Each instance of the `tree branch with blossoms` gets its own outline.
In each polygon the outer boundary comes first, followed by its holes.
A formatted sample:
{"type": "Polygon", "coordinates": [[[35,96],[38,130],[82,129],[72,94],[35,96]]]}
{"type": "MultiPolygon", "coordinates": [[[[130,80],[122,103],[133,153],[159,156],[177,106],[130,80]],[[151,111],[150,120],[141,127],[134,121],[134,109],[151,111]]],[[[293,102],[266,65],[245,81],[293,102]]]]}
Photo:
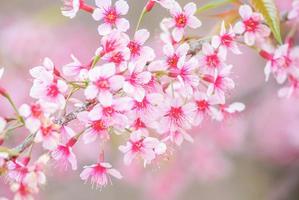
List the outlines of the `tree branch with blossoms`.
{"type": "MultiPolygon", "coordinates": [[[[280,97],[287,97],[297,93],[298,86],[299,52],[292,39],[297,29],[298,3],[294,1],[293,9],[280,21],[275,4],[271,1],[254,1],[250,4],[244,4],[240,1],[233,0],[213,1],[198,8],[196,3],[190,2],[183,6],[174,0],[148,0],[141,13],[133,35],[127,33],[130,29],[134,30],[125,16],[129,11],[128,1],[95,0],[95,6],[89,5],[83,0],[64,0],[62,15],[73,19],[81,10],[89,13],[99,24],[97,31],[101,37],[100,44],[93,57],[85,64],[71,54],[72,62],[58,68],[50,58],[45,58],[42,65],[32,68],[29,72],[33,81],[29,94],[35,100],[30,104],[23,104],[18,108],[5,89],[0,86],[0,95],[8,100],[16,114],[8,118],[0,118],[0,143],[6,145],[8,139],[7,135],[24,126],[28,134],[24,141],[15,147],[0,146],[0,172],[7,177],[15,196],[24,199],[31,198],[45,182],[45,170],[48,162],[55,162],[63,169],[77,170],[77,156],[72,150],[80,139],[85,144],[100,144],[98,160],[94,164],[85,166],[80,174],[81,180],[89,181],[98,188],[106,186],[110,175],[120,180],[123,176],[106,161],[104,144],[109,144],[112,135],[124,135],[122,143],[117,149],[123,154],[124,165],[129,165],[139,159],[146,166],[167,156],[172,150],[171,145],[181,146],[184,141],[193,142],[193,138],[187,131],[202,124],[205,118],[221,121],[244,110],[246,106],[239,102],[230,102],[229,94],[236,86],[231,76],[233,67],[227,60],[227,53],[243,56],[239,46],[244,45],[253,49],[268,61],[265,69],[266,81],[272,73],[279,84],[288,84],[278,92],[280,97]],[[140,29],[141,22],[157,5],[169,11],[169,16],[160,20],[161,31],[159,43],[162,47],[162,54],[158,52],[147,43],[151,33],[146,29],[140,29]],[[219,15],[226,21],[219,20],[220,31],[211,35],[193,38],[188,36],[189,29],[197,30],[206,26],[199,19],[202,12],[230,4],[232,9],[219,15]],[[291,23],[292,28],[285,38],[285,44],[281,44],[280,23],[291,23]],[[43,150],[38,159],[32,162],[31,154],[37,145],[42,146],[43,150]],[[73,131],[80,126],[80,131],[73,131]],[[72,110],[68,111],[72,105],[72,110]]],[[[0,79],[4,72],[3,67],[0,71],[0,79]]]]}

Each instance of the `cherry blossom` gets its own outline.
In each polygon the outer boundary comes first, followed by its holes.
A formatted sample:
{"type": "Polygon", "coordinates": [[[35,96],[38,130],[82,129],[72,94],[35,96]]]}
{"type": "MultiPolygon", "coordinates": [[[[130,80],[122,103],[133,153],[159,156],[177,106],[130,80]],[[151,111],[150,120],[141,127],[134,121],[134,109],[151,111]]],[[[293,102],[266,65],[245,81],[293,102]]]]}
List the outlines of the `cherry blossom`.
{"type": "Polygon", "coordinates": [[[82,171],[80,175],[81,179],[87,182],[89,178],[93,187],[95,185],[96,188],[101,188],[107,185],[109,180],[111,181],[109,175],[110,175],[118,179],[122,179],[122,174],[121,176],[120,172],[113,168],[111,164],[106,162],[100,162],[95,164],[87,166],[84,166],[84,170],[82,171]]]}
{"type": "Polygon", "coordinates": [[[84,80],[87,76],[88,70],[88,66],[84,66],[74,55],[71,55],[73,62],[70,63],[65,65],[62,67],[63,73],[63,74],[67,76],[76,78],[76,80],[84,80]]]}
{"type": "Polygon", "coordinates": [[[114,53],[115,51],[124,50],[127,46],[130,40],[128,35],[118,30],[114,30],[116,29],[112,30],[110,34],[108,35],[103,36],[101,40],[101,47],[96,51],[98,52],[97,54],[101,56],[102,56],[109,53],[114,53]]]}
{"type": "Polygon", "coordinates": [[[72,169],[75,170],[77,169],[77,160],[75,154],[73,153],[72,146],[73,145],[75,141],[74,139],[70,139],[68,143],[65,145],[62,144],[58,145],[56,149],[51,152],[51,155],[53,159],[57,161],[57,165],[63,169],[65,170],[67,169],[69,164],[70,164],[72,169]]]}
{"type": "Polygon", "coordinates": [[[96,109],[90,112],[83,112],[78,116],[79,120],[84,122],[87,129],[84,134],[83,137],[84,142],[86,143],[90,143],[95,141],[98,136],[103,140],[108,140],[109,138],[108,130],[109,124],[107,120],[103,119],[102,118],[102,114],[101,112],[97,112],[98,110],[96,109]]]}
{"type": "Polygon", "coordinates": [[[126,165],[130,165],[132,161],[135,157],[139,155],[144,159],[144,163],[147,164],[151,162],[156,156],[155,149],[155,147],[159,147],[158,145],[160,144],[158,140],[155,138],[142,136],[142,132],[136,131],[132,133],[131,132],[129,141],[124,145],[119,146],[119,150],[125,154],[124,157],[124,162],[126,165]]]}
{"type": "Polygon", "coordinates": [[[84,93],[87,99],[92,99],[97,97],[100,102],[104,101],[108,103],[112,101],[112,92],[115,92],[121,88],[124,81],[124,77],[119,75],[115,75],[115,65],[112,63],[108,63],[101,66],[91,69],[88,73],[88,77],[90,81],[87,88],[85,89],[84,93]]]}
{"type": "Polygon", "coordinates": [[[239,13],[242,18],[242,21],[236,23],[234,27],[234,29],[235,33],[240,34],[244,34],[244,40],[247,45],[254,45],[255,41],[258,39],[262,39],[270,35],[271,31],[270,30],[267,26],[262,23],[263,19],[263,16],[259,13],[253,12],[251,7],[247,5],[241,5],[239,9],[239,13]]]}
{"type": "Polygon", "coordinates": [[[49,121],[44,121],[40,126],[38,130],[35,138],[35,142],[40,143],[38,142],[42,142],[43,144],[43,148],[50,150],[51,150],[55,149],[59,141],[59,138],[58,127],[56,127],[56,125],[49,121]]]}
{"type": "Polygon", "coordinates": [[[145,94],[145,90],[144,88],[145,84],[149,83],[151,79],[152,76],[150,72],[148,71],[144,71],[145,65],[146,67],[146,63],[143,59],[136,62],[131,62],[128,64],[128,68],[129,74],[126,78],[125,82],[124,83],[123,90],[128,94],[132,96],[136,99],[140,101],[144,98],[145,94]]]}
{"type": "Polygon", "coordinates": [[[61,109],[64,108],[65,104],[65,99],[64,95],[66,92],[68,88],[67,84],[62,80],[58,79],[60,80],[55,79],[53,75],[48,72],[43,72],[39,74],[39,75],[35,80],[30,92],[30,96],[36,99],[38,99],[47,103],[52,104],[53,107],[55,104],[57,109],[61,109]]]}
{"type": "Polygon", "coordinates": [[[231,73],[232,65],[226,65],[226,66],[220,69],[215,71],[214,75],[205,75],[204,80],[208,82],[209,82],[207,93],[209,95],[210,95],[214,94],[220,103],[225,103],[225,93],[230,90],[231,90],[235,87],[235,83],[234,82],[229,76],[231,73]]]}
{"type": "Polygon", "coordinates": [[[223,48],[217,49],[216,49],[209,43],[204,43],[202,47],[202,51],[200,55],[198,57],[199,61],[199,65],[204,67],[204,70],[210,72],[210,73],[214,71],[216,69],[222,68],[225,65],[224,62],[226,58],[226,52],[223,48]]]}
{"type": "Polygon", "coordinates": [[[9,161],[7,165],[9,170],[8,177],[11,179],[16,181],[17,182],[21,183],[26,176],[29,172],[28,166],[27,166],[30,160],[30,158],[28,157],[21,158],[23,159],[13,161],[9,161]]]}
{"type": "Polygon", "coordinates": [[[157,130],[160,133],[164,133],[171,132],[175,131],[180,128],[185,129],[190,129],[192,124],[194,113],[196,110],[196,105],[193,103],[188,103],[184,105],[183,101],[180,99],[176,99],[166,98],[163,108],[159,108],[161,109],[162,117],[159,123],[157,130]]]}
{"type": "Polygon", "coordinates": [[[138,59],[142,59],[146,61],[152,61],[155,57],[155,55],[153,49],[147,46],[143,46],[143,45],[148,39],[150,35],[149,31],[145,29],[141,29],[141,30],[136,31],[134,35],[134,39],[132,40],[128,43],[128,47],[130,50],[131,55],[131,59],[135,59],[134,60],[138,59]]]}
{"type": "Polygon", "coordinates": [[[111,0],[96,0],[96,5],[99,7],[94,10],[94,11],[92,15],[95,20],[98,21],[102,20],[103,24],[99,25],[98,30],[99,34],[102,35],[106,35],[110,33],[113,27],[115,27],[119,30],[125,32],[129,29],[130,23],[129,25],[129,21],[124,18],[121,18],[121,15],[125,15],[128,13],[129,7],[126,1],[122,0],[119,0],[115,2],[115,6],[111,6],[111,0]]]}
{"type": "Polygon", "coordinates": [[[221,25],[220,35],[213,36],[211,43],[214,48],[222,48],[231,50],[233,53],[238,55],[241,54],[241,53],[235,40],[236,40],[236,36],[233,30],[232,26],[230,26],[228,32],[226,31],[225,26],[225,22],[223,21],[221,25]]]}
{"type": "Polygon", "coordinates": [[[166,25],[169,28],[175,27],[174,28],[172,32],[173,39],[177,42],[181,40],[184,35],[185,29],[188,25],[191,28],[195,29],[200,27],[201,23],[194,15],[196,11],[196,4],[191,2],[185,5],[183,11],[180,5],[176,2],[171,6],[170,11],[170,13],[172,17],[173,18],[167,18],[162,21],[162,23],[166,25]]]}
{"type": "Polygon", "coordinates": [[[20,114],[26,119],[25,123],[27,128],[32,132],[33,132],[37,131],[40,127],[41,125],[41,121],[40,121],[43,115],[43,109],[39,103],[38,102],[30,105],[26,104],[21,105],[21,106],[19,109],[20,114]]]}
{"type": "Polygon", "coordinates": [[[205,93],[197,91],[194,94],[194,100],[196,104],[197,108],[196,115],[195,115],[193,120],[193,124],[198,125],[201,123],[207,113],[211,118],[215,119],[219,119],[220,115],[220,112],[215,106],[219,104],[220,103],[218,99],[213,95],[210,96],[205,93]]]}

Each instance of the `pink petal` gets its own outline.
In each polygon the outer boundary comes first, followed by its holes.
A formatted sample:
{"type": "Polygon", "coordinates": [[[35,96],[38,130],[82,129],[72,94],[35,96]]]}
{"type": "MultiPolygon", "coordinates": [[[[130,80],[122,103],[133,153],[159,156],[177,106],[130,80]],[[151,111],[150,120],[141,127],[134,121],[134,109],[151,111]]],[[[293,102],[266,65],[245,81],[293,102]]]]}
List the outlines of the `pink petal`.
{"type": "Polygon", "coordinates": [[[123,76],[119,75],[114,75],[116,76],[112,76],[109,80],[109,83],[112,90],[116,91],[122,88],[124,83],[125,78],[123,76]]]}
{"type": "Polygon", "coordinates": [[[240,16],[244,19],[245,19],[245,20],[250,18],[251,17],[253,13],[251,7],[247,5],[242,5],[241,7],[240,5],[239,12],[240,16]]]}
{"type": "Polygon", "coordinates": [[[95,2],[97,6],[98,7],[102,8],[107,9],[111,6],[111,0],[96,0],[95,2]]]}
{"type": "Polygon", "coordinates": [[[108,78],[114,75],[115,73],[115,64],[113,63],[108,63],[106,64],[105,64],[99,67],[99,73],[100,77],[107,78],[108,78]]]}
{"type": "Polygon", "coordinates": [[[98,99],[100,102],[104,107],[109,106],[111,106],[113,101],[113,97],[111,93],[108,91],[100,91],[98,97],[98,99]]]}
{"type": "Polygon", "coordinates": [[[87,99],[93,99],[97,96],[98,92],[98,88],[94,85],[90,85],[84,90],[84,94],[87,99]]]}
{"type": "Polygon", "coordinates": [[[120,172],[115,169],[108,169],[107,172],[114,177],[120,179],[122,179],[122,174],[121,176],[120,172]]]}

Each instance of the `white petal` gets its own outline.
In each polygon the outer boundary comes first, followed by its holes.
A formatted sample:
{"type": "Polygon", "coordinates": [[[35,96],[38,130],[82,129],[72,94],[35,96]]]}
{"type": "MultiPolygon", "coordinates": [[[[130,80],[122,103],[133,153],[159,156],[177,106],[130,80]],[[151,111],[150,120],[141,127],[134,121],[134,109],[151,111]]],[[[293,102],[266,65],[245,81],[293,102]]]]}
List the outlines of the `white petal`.
{"type": "Polygon", "coordinates": [[[105,11],[102,9],[96,8],[93,12],[92,16],[94,19],[94,20],[98,21],[102,19],[104,16],[103,12],[105,11]]]}
{"type": "Polygon", "coordinates": [[[115,64],[113,63],[108,63],[106,64],[105,64],[99,67],[99,73],[100,77],[107,78],[108,78],[114,75],[115,73],[115,64]]]}
{"type": "Polygon", "coordinates": [[[98,92],[98,90],[96,86],[94,85],[90,85],[84,90],[84,94],[87,99],[93,99],[97,96],[98,92]]]}
{"type": "Polygon", "coordinates": [[[130,24],[128,20],[124,18],[121,18],[116,21],[116,25],[117,29],[123,32],[125,32],[130,28],[130,24]]]}
{"type": "Polygon", "coordinates": [[[172,36],[175,41],[178,42],[183,38],[184,33],[184,29],[182,28],[174,28],[172,32],[172,36]]]}
{"type": "Polygon", "coordinates": [[[146,40],[150,37],[150,35],[149,31],[145,29],[140,29],[142,30],[139,30],[135,33],[134,38],[135,41],[142,45],[143,44],[144,44],[146,40]]]}
{"type": "Polygon", "coordinates": [[[96,0],[95,2],[97,6],[98,7],[107,9],[108,8],[111,6],[111,0],[96,0]]]}
{"type": "Polygon", "coordinates": [[[103,36],[106,35],[107,35],[111,32],[112,28],[110,24],[106,23],[104,23],[98,26],[98,33],[103,36]]]}
{"type": "Polygon", "coordinates": [[[188,16],[196,14],[195,13],[197,8],[195,3],[191,2],[189,3],[184,6],[184,10],[185,12],[188,16]]]}
{"type": "Polygon", "coordinates": [[[122,15],[126,15],[128,13],[129,7],[129,6],[126,1],[122,0],[120,0],[116,2],[115,5],[116,11],[122,15]]]}
{"type": "Polygon", "coordinates": [[[194,16],[190,16],[188,19],[188,26],[194,29],[199,28],[201,25],[201,21],[197,18],[194,16]]]}

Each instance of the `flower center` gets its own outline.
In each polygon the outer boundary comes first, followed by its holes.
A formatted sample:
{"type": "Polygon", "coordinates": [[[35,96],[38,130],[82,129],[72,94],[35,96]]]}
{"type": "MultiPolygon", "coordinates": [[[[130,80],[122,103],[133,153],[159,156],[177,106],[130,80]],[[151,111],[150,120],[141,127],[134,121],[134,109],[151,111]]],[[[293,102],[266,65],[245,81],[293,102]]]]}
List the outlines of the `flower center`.
{"type": "Polygon", "coordinates": [[[115,111],[113,107],[109,106],[108,107],[104,107],[103,110],[104,115],[107,116],[112,116],[113,115],[115,111]]]}
{"type": "Polygon", "coordinates": [[[171,118],[176,121],[178,121],[182,118],[183,114],[183,111],[181,107],[171,107],[171,108],[168,114],[170,118],[171,118]]]}
{"type": "Polygon", "coordinates": [[[228,34],[224,34],[221,38],[221,43],[225,46],[229,47],[231,44],[233,40],[233,38],[228,34]]]}
{"type": "Polygon", "coordinates": [[[52,85],[48,86],[47,91],[47,96],[51,97],[55,97],[59,94],[59,90],[56,84],[50,84],[52,85]]]}
{"type": "Polygon", "coordinates": [[[110,58],[110,62],[112,62],[116,64],[120,64],[123,60],[124,61],[123,55],[119,52],[115,54],[110,58]]]}
{"type": "Polygon", "coordinates": [[[140,129],[141,128],[146,128],[146,127],[143,121],[139,118],[137,118],[134,123],[134,126],[136,130],[140,129]]]}
{"type": "Polygon", "coordinates": [[[52,130],[52,126],[48,126],[46,127],[41,127],[41,131],[44,136],[47,136],[51,135],[53,128],[52,130]]]}
{"type": "Polygon", "coordinates": [[[104,79],[101,79],[97,80],[95,84],[98,88],[98,89],[105,90],[109,89],[109,84],[108,80],[104,79]]]}
{"type": "Polygon", "coordinates": [[[130,41],[128,45],[127,46],[130,50],[132,55],[134,56],[139,55],[140,55],[140,44],[138,44],[138,43],[134,41],[130,41]]]}
{"type": "Polygon", "coordinates": [[[139,152],[143,146],[143,139],[140,140],[136,142],[132,142],[132,151],[135,152],[139,152]]]}
{"type": "Polygon", "coordinates": [[[179,58],[175,53],[172,57],[168,57],[167,62],[168,66],[172,67],[173,68],[177,67],[177,65],[179,58]]]}
{"type": "Polygon", "coordinates": [[[249,32],[255,32],[259,24],[260,23],[252,18],[247,19],[249,20],[244,21],[246,31],[249,32]]]}
{"type": "Polygon", "coordinates": [[[98,121],[93,121],[91,127],[92,125],[92,129],[98,132],[102,131],[106,129],[105,122],[104,124],[103,120],[96,120],[98,121]]]}
{"type": "Polygon", "coordinates": [[[145,97],[141,102],[137,101],[135,101],[135,108],[139,110],[145,109],[149,103],[145,97]]]}
{"type": "Polygon", "coordinates": [[[118,15],[115,8],[111,8],[109,9],[108,9],[104,15],[105,15],[104,17],[104,21],[107,23],[111,24],[115,24],[116,21],[118,17],[118,15]]]}
{"type": "Polygon", "coordinates": [[[220,62],[218,56],[215,54],[210,55],[206,56],[206,62],[209,67],[213,67],[216,68],[219,64],[220,62]]]}
{"type": "Polygon", "coordinates": [[[187,18],[185,14],[182,13],[178,15],[175,17],[176,26],[179,28],[184,28],[186,26],[187,22],[187,18]]]}
{"type": "Polygon", "coordinates": [[[106,168],[102,166],[99,164],[96,166],[94,167],[96,168],[94,168],[96,172],[97,173],[101,174],[105,174],[106,172],[106,168]]]}
{"type": "Polygon", "coordinates": [[[42,113],[41,106],[38,104],[35,104],[31,105],[31,112],[33,117],[38,118],[42,113]]]}
{"type": "Polygon", "coordinates": [[[205,100],[201,100],[196,102],[198,110],[203,112],[204,111],[208,108],[209,105],[207,101],[205,100]]]}

